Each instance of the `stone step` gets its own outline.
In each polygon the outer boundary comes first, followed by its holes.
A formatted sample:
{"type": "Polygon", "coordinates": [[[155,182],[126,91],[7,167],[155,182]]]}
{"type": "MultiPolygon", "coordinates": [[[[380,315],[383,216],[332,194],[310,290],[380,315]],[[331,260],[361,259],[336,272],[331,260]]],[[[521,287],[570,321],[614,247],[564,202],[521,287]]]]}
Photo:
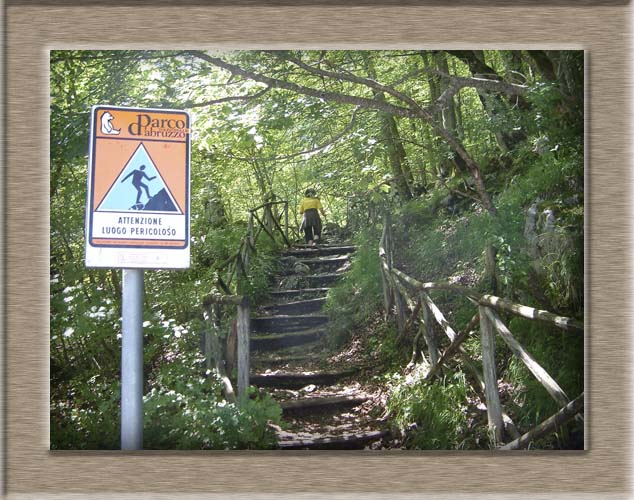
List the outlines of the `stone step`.
{"type": "Polygon", "coordinates": [[[312,275],[307,276],[308,282],[310,287],[321,287],[332,284],[341,279],[344,275],[340,273],[322,273],[324,274],[312,275]]]}
{"type": "Polygon", "coordinates": [[[275,316],[264,316],[256,317],[251,319],[251,330],[254,332],[264,332],[283,333],[295,331],[299,331],[313,328],[324,325],[328,322],[328,316],[322,315],[277,315],[275,316]]]}
{"type": "Polygon", "coordinates": [[[261,309],[264,313],[277,315],[281,314],[288,315],[296,315],[307,314],[320,311],[325,303],[327,299],[324,297],[319,298],[289,302],[278,304],[274,304],[262,307],[261,309]]]}
{"type": "Polygon", "coordinates": [[[327,333],[322,329],[313,329],[303,331],[278,334],[258,335],[251,335],[250,340],[250,349],[253,351],[267,351],[311,343],[320,339],[327,333]]]}
{"type": "Polygon", "coordinates": [[[310,384],[319,385],[331,385],[340,379],[352,376],[358,371],[355,367],[347,370],[332,372],[294,373],[255,374],[250,376],[250,384],[260,387],[270,387],[290,389],[300,389],[310,384]]]}
{"type": "Polygon", "coordinates": [[[318,338],[312,342],[302,344],[273,350],[254,352],[250,357],[250,361],[252,369],[252,373],[262,373],[267,369],[277,369],[285,371],[296,370],[300,371],[311,370],[317,370],[320,365],[319,361],[329,354],[322,339],[318,338]]]}
{"type": "Polygon", "coordinates": [[[299,289],[321,288],[334,283],[343,277],[345,273],[329,272],[320,273],[311,275],[300,275],[293,273],[286,275],[279,275],[275,276],[274,280],[278,287],[286,286],[284,285],[290,281],[288,281],[289,277],[294,278],[291,282],[293,287],[299,289]]]}
{"type": "Polygon", "coordinates": [[[284,414],[293,413],[297,413],[319,409],[323,410],[324,408],[332,409],[344,407],[354,407],[368,401],[369,397],[365,395],[339,395],[341,396],[319,397],[313,397],[283,401],[280,404],[284,414]]]}
{"type": "Polygon", "coordinates": [[[355,246],[347,245],[349,246],[322,246],[314,247],[296,248],[291,250],[287,250],[284,254],[299,257],[313,257],[327,255],[339,255],[352,253],[356,250],[355,246]]]}
{"type": "Polygon", "coordinates": [[[362,432],[345,434],[338,436],[327,436],[312,438],[299,438],[295,439],[281,438],[278,444],[281,449],[362,449],[369,443],[380,440],[389,436],[389,431],[385,430],[362,432]]]}
{"type": "Polygon", "coordinates": [[[284,290],[280,290],[270,291],[269,294],[272,299],[285,299],[302,297],[315,296],[325,296],[330,289],[331,288],[325,287],[319,287],[315,288],[294,289],[284,290]]]}
{"type": "Polygon", "coordinates": [[[349,263],[349,256],[340,256],[329,256],[313,258],[300,259],[291,256],[279,258],[284,265],[286,274],[291,274],[303,271],[298,271],[294,266],[298,263],[307,266],[313,272],[319,272],[334,271],[338,269],[344,269],[349,263]]]}
{"type": "MultiPolygon", "coordinates": [[[[286,356],[282,355],[269,357],[257,356],[251,356],[250,361],[252,367],[265,367],[270,368],[276,366],[294,364],[314,361],[315,357],[311,355],[290,355],[286,356]]],[[[278,350],[273,351],[266,351],[269,352],[278,352],[278,350]]]]}
{"type": "MultiPolygon", "coordinates": [[[[341,242],[343,241],[335,242],[333,239],[329,242],[322,241],[322,243],[319,243],[318,248],[333,248],[350,247],[355,245],[349,242],[341,242]]],[[[314,249],[315,247],[302,242],[298,242],[293,245],[293,249],[314,249]]]]}
{"type": "Polygon", "coordinates": [[[332,256],[328,255],[326,256],[313,258],[301,259],[299,261],[304,264],[309,265],[320,265],[330,264],[334,265],[336,264],[340,266],[346,263],[350,260],[349,255],[336,255],[332,256]]]}

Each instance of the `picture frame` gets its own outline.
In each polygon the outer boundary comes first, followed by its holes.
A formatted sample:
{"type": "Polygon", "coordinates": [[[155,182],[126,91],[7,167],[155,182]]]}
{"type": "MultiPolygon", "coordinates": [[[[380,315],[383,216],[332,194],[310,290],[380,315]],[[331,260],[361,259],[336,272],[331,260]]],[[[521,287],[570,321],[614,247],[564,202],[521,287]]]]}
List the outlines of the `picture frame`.
{"type": "Polygon", "coordinates": [[[632,401],[630,367],[633,360],[628,319],[629,222],[628,149],[632,115],[627,92],[628,64],[628,18],[634,8],[626,2],[458,2],[447,4],[427,1],[379,4],[319,2],[192,2],[177,6],[161,0],[150,5],[116,0],[83,6],[80,1],[10,1],[5,6],[5,144],[6,172],[3,178],[4,208],[4,336],[3,349],[4,491],[9,497],[92,498],[323,498],[586,498],[627,498],[630,487],[632,401]],[[49,451],[49,361],[48,93],[48,54],[51,49],[171,48],[176,47],[216,49],[297,48],[427,48],[582,49],[586,51],[586,289],[586,451],[452,452],[374,451],[121,452],[49,451]]]}

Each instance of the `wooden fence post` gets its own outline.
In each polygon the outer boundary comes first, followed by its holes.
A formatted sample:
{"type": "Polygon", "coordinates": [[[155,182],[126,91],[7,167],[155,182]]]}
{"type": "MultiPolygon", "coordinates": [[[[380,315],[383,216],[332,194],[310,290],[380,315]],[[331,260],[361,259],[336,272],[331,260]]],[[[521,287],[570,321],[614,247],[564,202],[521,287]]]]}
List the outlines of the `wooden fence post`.
{"type": "Polygon", "coordinates": [[[244,297],[242,301],[238,306],[237,319],[237,346],[238,368],[238,394],[240,399],[248,398],[250,361],[249,357],[250,351],[250,306],[248,297],[244,297]]]}
{"type": "Polygon", "coordinates": [[[203,315],[207,317],[203,318],[208,322],[208,328],[205,329],[204,342],[205,365],[207,370],[210,370],[214,368],[214,364],[217,353],[214,352],[214,347],[213,336],[217,335],[221,328],[220,321],[221,312],[219,304],[210,304],[203,315]]]}
{"type": "Polygon", "coordinates": [[[550,375],[546,371],[524,348],[515,338],[496,312],[490,308],[485,308],[485,313],[489,322],[495,328],[514,354],[520,359],[537,379],[556,402],[562,407],[566,406],[570,400],[564,391],[550,375]]]}
{"type": "Polygon", "coordinates": [[[499,446],[502,442],[504,429],[502,416],[501,405],[498,391],[496,370],[495,363],[495,335],[493,326],[487,314],[484,306],[479,306],[479,310],[481,333],[482,357],[484,377],[489,432],[493,441],[492,448],[499,446]]]}
{"type": "Polygon", "coordinates": [[[252,248],[255,246],[254,227],[254,215],[253,210],[249,210],[248,228],[249,236],[249,241],[252,248]]]}
{"type": "Polygon", "coordinates": [[[422,330],[423,336],[427,345],[432,367],[437,364],[440,356],[436,340],[434,325],[429,308],[423,296],[421,298],[421,304],[423,316],[424,327],[422,330]]]}
{"type": "Polygon", "coordinates": [[[381,238],[379,252],[381,261],[381,274],[383,289],[384,306],[386,317],[388,317],[394,304],[394,296],[395,292],[391,284],[390,275],[389,275],[391,267],[392,259],[391,261],[389,242],[389,217],[387,214],[384,218],[384,225],[381,238]]]}
{"type": "Polygon", "coordinates": [[[224,385],[225,395],[226,399],[231,402],[236,402],[234,390],[230,380],[226,373],[224,360],[222,354],[222,348],[218,337],[219,325],[217,321],[218,308],[218,304],[210,304],[203,308],[203,320],[207,323],[205,339],[205,349],[210,348],[206,355],[206,365],[208,370],[213,357],[215,368],[224,385]]]}
{"type": "Polygon", "coordinates": [[[289,236],[289,206],[288,201],[284,201],[285,221],[285,238],[288,244],[289,241],[290,243],[289,236]]]}

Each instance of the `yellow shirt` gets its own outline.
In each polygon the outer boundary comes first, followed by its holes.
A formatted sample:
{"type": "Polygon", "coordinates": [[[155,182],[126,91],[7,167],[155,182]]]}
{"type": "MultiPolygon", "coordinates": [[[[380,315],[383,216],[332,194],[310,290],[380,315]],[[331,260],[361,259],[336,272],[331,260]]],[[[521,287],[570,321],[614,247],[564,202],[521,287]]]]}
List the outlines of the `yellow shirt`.
{"type": "Polygon", "coordinates": [[[323,209],[319,198],[304,198],[300,203],[299,210],[300,214],[303,214],[305,210],[310,209],[323,209]]]}

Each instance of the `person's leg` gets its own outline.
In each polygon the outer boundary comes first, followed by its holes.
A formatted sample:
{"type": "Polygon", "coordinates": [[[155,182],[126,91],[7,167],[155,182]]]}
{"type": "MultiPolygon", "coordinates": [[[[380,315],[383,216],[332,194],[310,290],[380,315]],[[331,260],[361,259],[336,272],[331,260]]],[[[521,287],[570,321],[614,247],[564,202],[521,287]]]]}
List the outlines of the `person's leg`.
{"type": "Polygon", "coordinates": [[[318,214],[314,230],[315,236],[315,241],[319,241],[321,237],[322,228],[322,224],[321,219],[318,214]]]}
{"type": "Polygon", "coordinates": [[[304,228],[305,238],[307,244],[311,244],[310,243],[312,240],[312,227],[310,224],[306,224],[304,228]]]}
{"type": "Polygon", "coordinates": [[[141,184],[141,185],[145,190],[148,199],[149,201],[150,197],[148,186],[142,183],[141,184]]]}

